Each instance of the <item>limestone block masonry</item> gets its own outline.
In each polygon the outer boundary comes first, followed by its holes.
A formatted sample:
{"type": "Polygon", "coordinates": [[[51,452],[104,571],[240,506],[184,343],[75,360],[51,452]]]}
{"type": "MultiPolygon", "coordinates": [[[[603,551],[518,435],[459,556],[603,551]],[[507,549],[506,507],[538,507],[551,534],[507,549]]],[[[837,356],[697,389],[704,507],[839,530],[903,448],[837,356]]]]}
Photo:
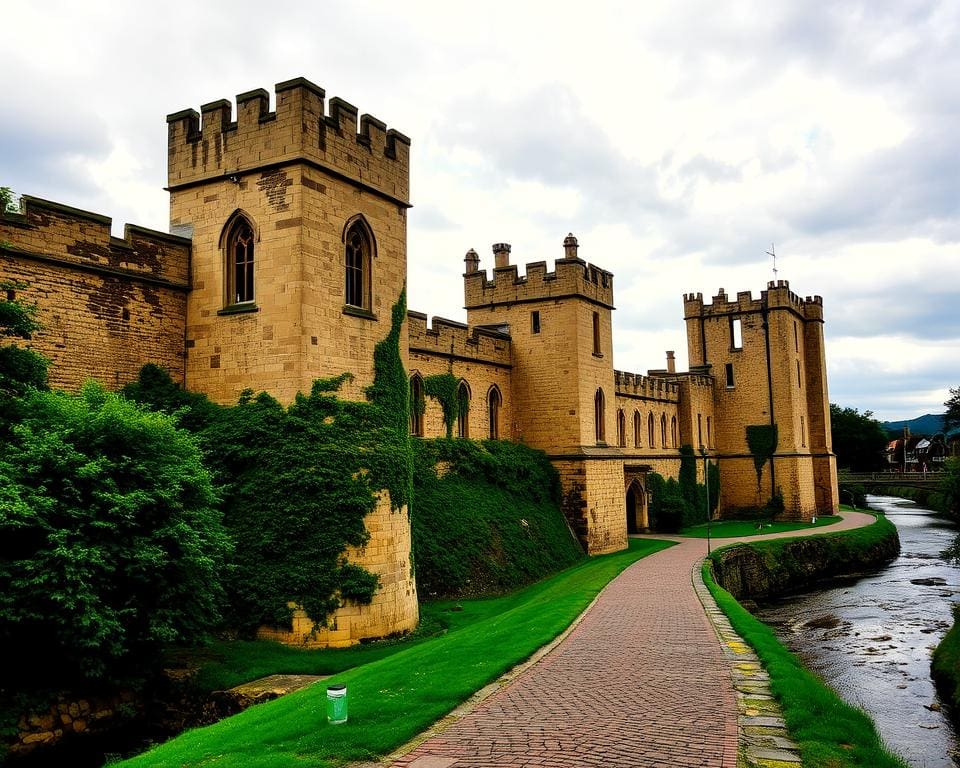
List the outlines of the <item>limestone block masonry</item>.
{"type": "MultiPolygon", "coordinates": [[[[276,84],[274,99],[262,88],[211,103],[167,115],[171,235],[128,226],[123,239],[111,237],[109,218],[26,196],[18,213],[0,213],[0,280],[24,283],[9,292],[39,306],[40,331],[28,343],[53,360],[53,384],[75,390],[90,376],[116,388],[133,379],[143,362],[159,363],[188,388],[232,404],[244,389],[263,390],[288,403],[317,378],[353,373],[342,395],[360,400],[373,378],[373,347],[390,331],[391,311],[406,284],[410,139],[302,77],[276,84]]],[[[546,452],[560,472],[566,520],[585,550],[592,554],[622,549],[629,533],[649,526],[649,474],[677,478],[684,444],[720,467],[720,515],[732,515],[782,494],[786,517],[806,519],[838,509],[836,462],[832,452],[821,296],[800,298],[784,280],[769,283],[757,299],[748,290],[729,297],[722,288],[709,304],[699,292],[683,296],[690,371],[676,371],[673,351],[666,352],[666,367],[641,374],[615,369],[613,357],[614,275],[580,258],[577,238],[570,233],[553,259],[511,265],[511,244],[494,243],[490,269],[472,247],[463,258],[466,323],[409,312],[400,338],[401,355],[415,391],[429,375],[451,374],[459,380],[460,404],[454,437],[514,439],[546,452]],[[748,426],[777,430],[775,455],[757,471],[746,436],[748,426]]],[[[371,541],[347,556],[381,576],[381,586],[371,606],[346,606],[318,633],[304,615],[296,617],[292,632],[264,633],[287,642],[340,645],[409,630],[417,621],[416,590],[410,570],[410,533],[407,512],[391,512],[382,498],[366,521],[371,541]]],[[[422,418],[410,420],[415,436],[436,437],[446,434],[439,402],[426,397],[422,418]]]]}
{"type": "Polygon", "coordinates": [[[376,508],[363,520],[371,537],[363,548],[348,548],[346,555],[350,561],[360,564],[379,577],[379,586],[370,605],[346,604],[328,618],[327,627],[315,629],[313,622],[304,611],[294,606],[292,628],[288,631],[265,627],[258,630],[258,638],[276,640],[286,644],[310,647],[346,647],[362,640],[395,636],[415,629],[418,622],[418,599],[411,556],[412,548],[408,509],[392,510],[388,492],[379,493],[376,508]]]}

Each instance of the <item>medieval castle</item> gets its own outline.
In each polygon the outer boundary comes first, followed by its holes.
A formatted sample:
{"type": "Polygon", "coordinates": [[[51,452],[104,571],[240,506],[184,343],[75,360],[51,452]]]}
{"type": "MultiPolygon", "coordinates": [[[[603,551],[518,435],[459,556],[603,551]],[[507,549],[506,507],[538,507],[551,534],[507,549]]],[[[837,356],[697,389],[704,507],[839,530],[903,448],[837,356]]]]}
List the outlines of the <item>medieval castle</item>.
{"type": "MultiPolygon", "coordinates": [[[[24,195],[19,213],[0,216],[0,281],[18,281],[23,300],[38,305],[43,328],[30,344],[52,360],[51,384],[76,390],[88,377],[118,387],[134,379],[144,363],[158,363],[189,388],[229,404],[245,389],[266,390],[286,403],[318,377],[353,372],[344,396],[357,398],[372,379],[374,344],[388,334],[391,310],[405,285],[410,139],[337,97],[327,100],[323,89],[302,78],[277,84],[274,112],[265,89],[242,93],[233,105],[226,99],[167,115],[170,234],[127,225],[122,239],[112,237],[110,218],[24,195]]],[[[836,464],[831,448],[821,298],[794,295],[786,281],[771,282],[757,299],[746,291],[731,297],[722,290],[707,304],[700,293],[684,295],[690,371],[676,371],[670,351],[664,369],[641,374],[615,370],[612,357],[613,274],[578,258],[578,239],[568,234],[555,263],[510,264],[511,245],[494,244],[492,272],[471,249],[464,259],[465,324],[409,311],[403,353],[413,398],[411,433],[420,437],[445,435],[440,405],[424,395],[423,377],[450,372],[460,380],[455,436],[522,441],[547,453],[561,474],[568,520],[589,554],[625,548],[628,534],[648,527],[647,474],[677,477],[683,444],[721,467],[720,512],[762,504],[779,491],[788,517],[805,519],[837,510],[836,464]],[[759,462],[747,439],[751,427],[775,427],[775,451],[771,460],[759,462]]],[[[366,520],[372,539],[351,557],[380,575],[381,589],[371,606],[342,608],[333,624],[311,642],[340,645],[411,628],[417,621],[416,587],[409,567],[410,529],[405,515],[392,514],[387,501],[366,520]]],[[[306,618],[285,639],[301,642],[308,633],[306,618]]]]}

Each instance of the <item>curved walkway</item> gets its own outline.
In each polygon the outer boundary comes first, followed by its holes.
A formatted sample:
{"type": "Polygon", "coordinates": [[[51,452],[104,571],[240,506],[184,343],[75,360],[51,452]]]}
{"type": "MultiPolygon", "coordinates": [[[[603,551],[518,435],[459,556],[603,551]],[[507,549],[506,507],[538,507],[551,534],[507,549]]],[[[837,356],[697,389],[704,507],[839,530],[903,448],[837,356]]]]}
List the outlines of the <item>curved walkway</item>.
{"type": "MultiPolygon", "coordinates": [[[[611,582],[559,643],[468,711],[446,718],[415,748],[391,764],[397,768],[496,768],[500,766],[599,766],[633,768],[673,768],[684,766],[736,768],[739,742],[737,697],[732,665],[731,651],[736,645],[728,625],[722,627],[715,604],[699,583],[699,564],[706,552],[706,540],[651,536],[679,541],[677,545],[636,562],[611,582]]],[[[804,532],[790,532],[750,537],[750,541],[832,532],[861,526],[874,520],[867,514],[846,512],[841,522],[804,532]]],[[[715,539],[715,547],[734,542],[738,539],[715,539]]]]}

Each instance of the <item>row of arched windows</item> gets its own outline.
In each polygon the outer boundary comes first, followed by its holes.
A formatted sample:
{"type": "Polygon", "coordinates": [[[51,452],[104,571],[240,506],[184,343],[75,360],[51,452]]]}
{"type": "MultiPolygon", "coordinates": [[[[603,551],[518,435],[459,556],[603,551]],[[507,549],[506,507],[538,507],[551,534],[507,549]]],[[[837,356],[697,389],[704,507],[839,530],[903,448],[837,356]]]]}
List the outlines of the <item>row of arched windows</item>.
{"type": "MultiPolygon", "coordinates": [[[[414,373],[410,378],[410,435],[424,437],[424,417],[426,405],[424,383],[420,373],[414,373]]],[[[471,390],[466,381],[460,380],[457,390],[457,400],[455,434],[460,438],[471,438],[470,429],[471,390]]],[[[501,435],[501,415],[503,399],[499,388],[494,384],[489,389],[486,396],[487,432],[488,439],[499,439],[501,435]]]]}
{"type": "MultiPolygon", "coordinates": [[[[677,416],[671,416],[668,427],[667,414],[661,413],[658,420],[651,411],[646,417],[646,445],[651,448],[658,447],[667,448],[679,448],[679,437],[677,416]]],[[[602,388],[598,388],[595,397],[595,422],[596,442],[601,443],[605,442],[605,396],[602,388]]],[[[637,448],[643,447],[644,420],[639,410],[634,410],[632,420],[632,447],[637,448]]],[[[616,416],[617,436],[617,445],[622,448],[628,447],[628,437],[627,418],[623,409],[618,407],[616,416]]],[[[708,415],[706,423],[708,445],[712,444],[711,419],[708,415]]],[[[702,422],[698,414],[698,424],[702,422]]]]}
{"type": "MultiPolygon", "coordinates": [[[[221,243],[225,258],[225,305],[229,307],[254,303],[256,296],[255,250],[258,238],[252,219],[245,213],[238,210],[229,219],[222,232],[221,243]]],[[[372,230],[366,220],[360,213],[347,221],[342,234],[344,249],[344,308],[372,312],[372,260],[376,253],[376,243],[372,230]]]]}

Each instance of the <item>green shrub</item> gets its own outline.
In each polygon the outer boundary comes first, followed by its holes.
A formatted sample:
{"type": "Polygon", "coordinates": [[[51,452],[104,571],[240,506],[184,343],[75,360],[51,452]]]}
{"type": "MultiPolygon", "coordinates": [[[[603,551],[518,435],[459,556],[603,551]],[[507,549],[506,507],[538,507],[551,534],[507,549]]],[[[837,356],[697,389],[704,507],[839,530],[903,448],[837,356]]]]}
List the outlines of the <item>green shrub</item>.
{"type": "Polygon", "coordinates": [[[839,486],[839,494],[841,502],[846,503],[850,503],[853,507],[863,509],[867,507],[866,497],[867,493],[865,488],[862,484],[848,483],[841,483],[839,486]]]}
{"type": "Polygon", "coordinates": [[[184,392],[159,368],[147,365],[125,394],[178,417],[180,423],[197,434],[221,492],[224,523],[236,547],[225,577],[229,627],[248,632],[263,624],[289,628],[292,602],[302,606],[317,625],[323,626],[329,614],[347,600],[368,604],[377,586],[377,577],[344,557],[347,546],[362,546],[369,537],[363,519],[376,505],[376,493],[385,488],[395,510],[409,504],[412,469],[408,431],[409,391],[399,352],[399,339],[405,307],[404,295],[393,309],[391,331],[374,350],[375,377],[364,402],[339,400],[337,393],[350,374],[315,381],[308,395],[300,394],[287,409],[266,393],[245,392],[235,407],[219,407],[200,394],[184,392]]]}
{"type": "MultiPolygon", "coordinates": [[[[47,372],[49,361],[34,351],[8,343],[3,343],[0,347],[0,439],[4,438],[9,427],[22,416],[21,398],[33,389],[47,389],[47,372]]],[[[8,293],[24,287],[21,283],[0,281],[0,342],[15,338],[29,340],[33,332],[40,328],[36,318],[36,307],[15,299],[7,299],[8,293]]],[[[0,201],[0,213],[2,213],[2,201],[0,201]]]]}
{"type": "Polygon", "coordinates": [[[218,619],[222,595],[219,578],[229,549],[209,475],[194,440],[166,416],[147,411],[90,383],[79,396],[35,391],[24,400],[24,418],[12,428],[13,438],[0,444],[0,644],[4,649],[0,679],[4,692],[55,685],[62,688],[81,680],[121,682],[145,676],[164,645],[199,640],[218,619]],[[40,665],[23,665],[24,658],[42,659],[40,665]]]}
{"type": "Polygon", "coordinates": [[[422,597],[476,595],[500,592],[537,580],[574,562],[583,555],[560,510],[560,490],[557,472],[543,453],[511,442],[437,439],[413,441],[415,460],[412,525],[418,588],[422,597]]]}

